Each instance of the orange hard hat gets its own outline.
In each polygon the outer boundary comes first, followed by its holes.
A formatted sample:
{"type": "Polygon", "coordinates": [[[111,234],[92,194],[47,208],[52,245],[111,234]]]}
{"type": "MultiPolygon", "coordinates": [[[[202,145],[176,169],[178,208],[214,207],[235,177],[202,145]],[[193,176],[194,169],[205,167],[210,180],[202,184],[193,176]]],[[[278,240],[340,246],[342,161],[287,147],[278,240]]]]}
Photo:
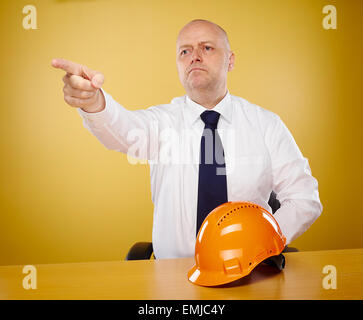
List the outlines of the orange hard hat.
{"type": "Polygon", "coordinates": [[[213,209],[205,219],[199,230],[196,241],[195,250],[195,265],[188,271],[188,278],[192,283],[204,286],[213,286],[220,285],[234,281],[247,275],[260,263],[269,258],[269,264],[274,264],[280,268],[280,270],[284,267],[285,261],[282,252],[286,243],[286,239],[283,235],[276,221],[270,213],[259,205],[249,202],[227,202],[213,209]]]}

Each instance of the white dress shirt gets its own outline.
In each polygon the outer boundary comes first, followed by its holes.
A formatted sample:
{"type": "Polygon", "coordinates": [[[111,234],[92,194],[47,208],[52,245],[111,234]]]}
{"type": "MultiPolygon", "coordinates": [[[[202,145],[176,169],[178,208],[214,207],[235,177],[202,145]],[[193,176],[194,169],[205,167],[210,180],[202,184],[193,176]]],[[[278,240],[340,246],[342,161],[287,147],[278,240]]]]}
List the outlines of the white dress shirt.
{"type": "MultiPolygon", "coordinates": [[[[160,258],[194,257],[196,233],[199,157],[201,136],[205,125],[199,115],[207,109],[193,101],[186,95],[172,99],[170,104],[158,105],[142,110],[127,110],[102,89],[106,100],[105,109],[97,113],[88,113],[78,108],[85,127],[108,149],[127,153],[130,163],[135,163],[138,158],[145,158],[150,166],[152,200],[154,205],[152,238],[155,257],[160,258]]],[[[307,158],[303,157],[293,137],[279,116],[242,98],[231,95],[228,90],[226,95],[213,109],[221,114],[217,129],[224,147],[226,165],[228,201],[248,201],[256,203],[271,212],[268,202],[271,191],[275,191],[282,206],[275,212],[274,216],[287,240],[287,244],[305,232],[321,213],[322,207],[319,197],[317,180],[312,176],[307,158]]]]}

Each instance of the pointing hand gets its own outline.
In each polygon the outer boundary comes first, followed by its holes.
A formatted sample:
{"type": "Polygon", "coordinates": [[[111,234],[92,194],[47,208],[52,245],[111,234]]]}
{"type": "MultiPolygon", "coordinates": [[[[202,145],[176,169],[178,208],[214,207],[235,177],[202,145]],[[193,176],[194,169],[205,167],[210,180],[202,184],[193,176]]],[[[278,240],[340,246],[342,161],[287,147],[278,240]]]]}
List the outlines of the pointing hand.
{"type": "Polygon", "coordinates": [[[104,82],[104,75],[97,71],[92,70],[87,67],[74,62],[63,59],[52,59],[52,66],[59,69],[62,69],[67,72],[63,79],[64,85],[63,89],[64,95],[64,99],[71,107],[79,107],[83,110],[90,113],[102,111],[105,107],[105,97],[100,89],[104,82]]]}

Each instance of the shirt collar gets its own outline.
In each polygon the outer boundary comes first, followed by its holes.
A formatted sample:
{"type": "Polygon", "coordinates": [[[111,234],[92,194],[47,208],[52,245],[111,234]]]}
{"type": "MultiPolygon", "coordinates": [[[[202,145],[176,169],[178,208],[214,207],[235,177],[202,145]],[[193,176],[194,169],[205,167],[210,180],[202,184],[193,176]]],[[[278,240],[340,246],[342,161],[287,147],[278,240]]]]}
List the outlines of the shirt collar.
{"type": "Polygon", "coordinates": [[[232,119],[232,113],[231,96],[229,91],[227,88],[227,92],[223,99],[213,108],[212,109],[208,109],[190,99],[188,95],[186,95],[186,106],[190,114],[189,118],[192,125],[196,120],[200,119],[200,116],[204,111],[211,110],[215,111],[221,114],[221,118],[222,116],[226,121],[230,123],[232,119]]]}

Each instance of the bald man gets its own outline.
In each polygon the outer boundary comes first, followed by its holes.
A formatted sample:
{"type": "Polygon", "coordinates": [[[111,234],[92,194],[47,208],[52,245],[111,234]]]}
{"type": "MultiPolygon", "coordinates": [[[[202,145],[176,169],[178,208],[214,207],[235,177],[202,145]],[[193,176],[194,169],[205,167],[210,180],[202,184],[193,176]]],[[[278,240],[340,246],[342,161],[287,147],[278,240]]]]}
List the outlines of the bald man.
{"type": "Polygon", "coordinates": [[[62,59],[53,59],[52,66],[65,70],[64,83],[64,99],[71,107],[77,107],[85,127],[108,149],[125,153],[134,157],[146,158],[150,166],[152,200],[154,205],[153,228],[153,247],[156,258],[190,257],[194,255],[196,235],[204,218],[213,208],[227,201],[251,201],[272,212],[268,202],[272,190],[276,193],[281,205],[274,215],[288,244],[308,229],[321,213],[322,207],[319,197],[317,180],[312,176],[308,161],[301,153],[291,134],[279,116],[242,98],[232,95],[227,88],[227,74],[234,68],[235,54],[231,51],[227,33],[214,22],[198,19],[190,22],[182,28],[177,37],[176,50],[176,61],[179,78],[186,91],[186,95],[172,99],[171,103],[133,111],[128,110],[114,100],[102,87],[104,80],[103,74],[76,63],[62,59]]]}

